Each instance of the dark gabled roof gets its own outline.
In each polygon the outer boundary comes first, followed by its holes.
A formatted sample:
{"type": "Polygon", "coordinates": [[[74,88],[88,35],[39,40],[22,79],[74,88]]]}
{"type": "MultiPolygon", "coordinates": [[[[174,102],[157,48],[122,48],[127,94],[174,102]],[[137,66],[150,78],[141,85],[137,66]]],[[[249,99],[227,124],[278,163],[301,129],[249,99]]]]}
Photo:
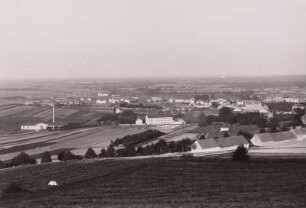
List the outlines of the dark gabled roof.
{"type": "Polygon", "coordinates": [[[206,149],[219,147],[218,143],[216,143],[216,141],[212,138],[210,139],[197,140],[197,141],[201,147],[202,149],[206,149]]]}
{"type": "Polygon", "coordinates": [[[171,115],[167,114],[150,114],[152,115],[147,115],[148,118],[156,118],[169,117],[173,117],[171,115]]]}
{"type": "Polygon", "coordinates": [[[262,142],[269,142],[273,141],[273,139],[270,135],[269,133],[263,133],[259,134],[256,134],[259,138],[261,141],[262,142]]]}
{"type": "Polygon", "coordinates": [[[274,142],[285,141],[285,140],[296,139],[296,137],[294,133],[290,131],[286,131],[282,132],[270,133],[270,135],[273,139],[274,142]]]}
{"type": "Polygon", "coordinates": [[[221,147],[219,148],[222,148],[234,146],[244,144],[242,145],[247,144],[249,144],[247,140],[242,136],[231,136],[231,137],[215,138],[216,143],[221,147]]]}

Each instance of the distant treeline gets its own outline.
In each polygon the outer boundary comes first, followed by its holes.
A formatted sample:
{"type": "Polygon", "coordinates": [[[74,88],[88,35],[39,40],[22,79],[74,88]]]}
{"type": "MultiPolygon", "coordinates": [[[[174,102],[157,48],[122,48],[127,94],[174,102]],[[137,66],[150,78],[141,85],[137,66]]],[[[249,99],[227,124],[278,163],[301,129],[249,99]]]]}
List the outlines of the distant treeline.
{"type": "Polygon", "coordinates": [[[268,119],[264,117],[258,112],[235,113],[232,112],[230,108],[224,107],[219,111],[219,116],[210,115],[205,117],[205,114],[201,114],[198,118],[198,122],[199,126],[205,126],[210,124],[214,122],[222,122],[232,124],[248,125],[252,124],[256,125],[261,128],[271,128],[275,129],[281,126],[280,123],[285,123],[285,128],[292,126],[292,127],[299,126],[304,126],[303,122],[301,120],[301,115],[304,115],[302,114],[298,114],[287,116],[278,115],[274,115],[274,118],[268,119]]]}
{"type": "Polygon", "coordinates": [[[125,103],[121,103],[120,106],[120,107],[127,108],[138,108],[153,109],[162,109],[162,106],[154,105],[145,105],[141,103],[137,104],[132,103],[128,103],[124,102],[125,103]]]}
{"type": "Polygon", "coordinates": [[[236,113],[232,113],[231,109],[226,107],[222,107],[224,108],[220,109],[219,114],[218,116],[211,115],[207,116],[206,117],[204,113],[199,116],[199,126],[205,126],[210,124],[214,122],[223,122],[233,124],[237,123],[241,125],[245,125],[254,124],[262,128],[267,126],[268,121],[264,118],[261,116],[259,112],[248,112],[243,114],[239,113],[235,114],[236,113]]]}
{"type": "Polygon", "coordinates": [[[136,118],[136,114],[131,110],[124,110],[123,112],[119,114],[111,113],[106,113],[102,114],[100,118],[96,120],[99,125],[103,124],[105,125],[116,124],[135,124],[136,118]]]}
{"type": "Polygon", "coordinates": [[[266,104],[271,111],[277,111],[290,112],[292,109],[292,105],[293,107],[294,103],[284,102],[275,102],[273,103],[266,103],[266,104]]]}

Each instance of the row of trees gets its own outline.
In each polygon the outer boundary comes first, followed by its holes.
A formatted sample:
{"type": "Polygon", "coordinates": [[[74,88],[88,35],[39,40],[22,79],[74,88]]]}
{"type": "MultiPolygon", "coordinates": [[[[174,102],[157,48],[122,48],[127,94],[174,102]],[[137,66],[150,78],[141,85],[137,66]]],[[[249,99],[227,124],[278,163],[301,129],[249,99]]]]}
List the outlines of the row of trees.
{"type": "Polygon", "coordinates": [[[0,169],[3,168],[13,167],[16,166],[32,164],[36,164],[36,160],[32,158],[27,154],[23,152],[20,153],[20,154],[14,157],[11,161],[7,162],[5,162],[5,163],[0,160],[0,169]]]}
{"type": "Polygon", "coordinates": [[[142,103],[129,103],[123,102],[125,103],[121,103],[120,106],[120,107],[127,108],[138,108],[153,109],[162,109],[162,107],[158,105],[145,105],[142,103]]]}
{"type": "Polygon", "coordinates": [[[304,126],[303,121],[302,123],[301,116],[304,114],[295,114],[287,116],[288,115],[282,116],[284,115],[276,115],[275,113],[274,117],[268,120],[264,117],[258,112],[247,112],[242,114],[240,113],[233,113],[230,108],[224,107],[219,111],[219,116],[210,115],[205,117],[205,114],[201,114],[198,118],[199,126],[205,126],[210,124],[214,122],[223,122],[232,124],[236,124],[245,125],[254,124],[261,128],[267,128],[276,129],[280,127],[280,123],[285,123],[288,127],[293,126],[293,127],[298,126],[304,126]]]}
{"type": "Polygon", "coordinates": [[[111,144],[107,149],[102,149],[100,155],[99,153],[98,157],[129,157],[133,156],[152,155],[169,153],[178,152],[183,152],[190,151],[191,149],[191,144],[194,142],[188,138],[175,142],[173,141],[169,143],[162,139],[158,140],[158,142],[147,145],[143,147],[142,146],[136,147],[135,147],[131,145],[115,149],[111,144]]]}
{"type": "Polygon", "coordinates": [[[126,147],[131,146],[132,146],[145,142],[152,140],[161,136],[165,134],[165,133],[162,132],[157,130],[146,130],[146,131],[131,135],[127,135],[121,138],[117,138],[115,141],[111,142],[111,145],[114,146],[122,145],[126,147]]]}
{"type": "Polygon", "coordinates": [[[198,122],[199,126],[205,126],[210,124],[214,122],[223,122],[233,124],[237,123],[241,125],[244,125],[255,124],[260,127],[263,128],[268,126],[268,122],[267,119],[263,118],[260,114],[259,112],[248,112],[243,114],[239,113],[236,114],[232,113],[231,109],[226,107],[220,109],[218,117],[213,115],[205,116],[205,114],[201,114],[198,119],[198,122]]]}
{"type": "Polygon", "coordinates": [[[98,120],[97,118],[97,122],[100,126],[102,124],[106,125],[118,123],[121,124],[134,124],[136,120],[136,114],[131,110],[124,110],[122,113],[118,114],[112,113],[108,113],[102,114],[102,115],[98,120]]]}

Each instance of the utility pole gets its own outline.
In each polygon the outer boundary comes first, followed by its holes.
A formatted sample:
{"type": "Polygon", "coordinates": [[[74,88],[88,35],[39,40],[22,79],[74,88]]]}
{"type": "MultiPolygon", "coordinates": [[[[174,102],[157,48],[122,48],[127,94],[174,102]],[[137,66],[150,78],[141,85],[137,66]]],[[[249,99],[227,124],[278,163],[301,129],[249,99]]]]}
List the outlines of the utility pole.
{"type": "Polygon", "coordinates": [[[52,119],[54,125],[55,121],[55,110],[54,103],[52,103],[53,109],[53,118],[52,116],[53,120],[52,119]]]}

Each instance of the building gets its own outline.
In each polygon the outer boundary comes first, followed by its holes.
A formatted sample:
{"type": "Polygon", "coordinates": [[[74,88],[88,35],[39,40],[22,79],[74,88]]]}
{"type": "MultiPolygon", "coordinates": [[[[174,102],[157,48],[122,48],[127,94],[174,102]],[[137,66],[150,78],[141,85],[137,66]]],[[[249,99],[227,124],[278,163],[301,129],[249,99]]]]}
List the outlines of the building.
{"type": "Polygon", "coordinates": [[[138,118],[135,123],[135,125],[143,125],[143,123],[142,119],[138,118]]]}
{"type": "Polygon", "coordinates": [[[306,128],[304,127],[305,128],[300,128],[292,129],[291,132],[296,136],[297,140],[298,141],[306,139],[306,128]]]}
{"type": "Polygon", "coordinates": [[[256,146],[267,146],[272,145],[276,143],[285,142],[293,140],[297,140],[297,138],[296,134],[300,134],[299,133],[297,130],[295,133],[292,131],[285,131],[283,132],[269,133],[255,134],[251,140],[251,143],[256,146]]]}
{"type": "Polygon", "coordinates": [[[191,147],[191,152],[195,153],[206,152],[226,151],[230,151],[235,150],[238,146],[242,145],[246,148],[249,148],[249,142],[242,136],[232,136],[230,137],[216,138],[212,138],[208,139],[198,140],[193,143],[191,147]]]}
{"type": "Polygon", "coordinates": [[[145,119],[145,123],[148,125],[167,125],[167,124],[169,125],[174,123],[173,117],[172,116],[158,115],[149,115],[151,116],[146,115],[145,119]]]}
{"type": "Polygon", "coordinates": [[[251,142],[253,145],[258,146],[265,146],[270,144],[273,143],[273,138],[271,137],[269,133],[263,133],[259,134],[256,134],[252,137],[251,142]]]}
{"type": "Polygon", "coordinates": [[[36,124],[31,124],[21,125],[21,130],[30,130],[34,131],[47,130],[47,129],[49,125],[44,123],[40,123],[36,124]]]}

